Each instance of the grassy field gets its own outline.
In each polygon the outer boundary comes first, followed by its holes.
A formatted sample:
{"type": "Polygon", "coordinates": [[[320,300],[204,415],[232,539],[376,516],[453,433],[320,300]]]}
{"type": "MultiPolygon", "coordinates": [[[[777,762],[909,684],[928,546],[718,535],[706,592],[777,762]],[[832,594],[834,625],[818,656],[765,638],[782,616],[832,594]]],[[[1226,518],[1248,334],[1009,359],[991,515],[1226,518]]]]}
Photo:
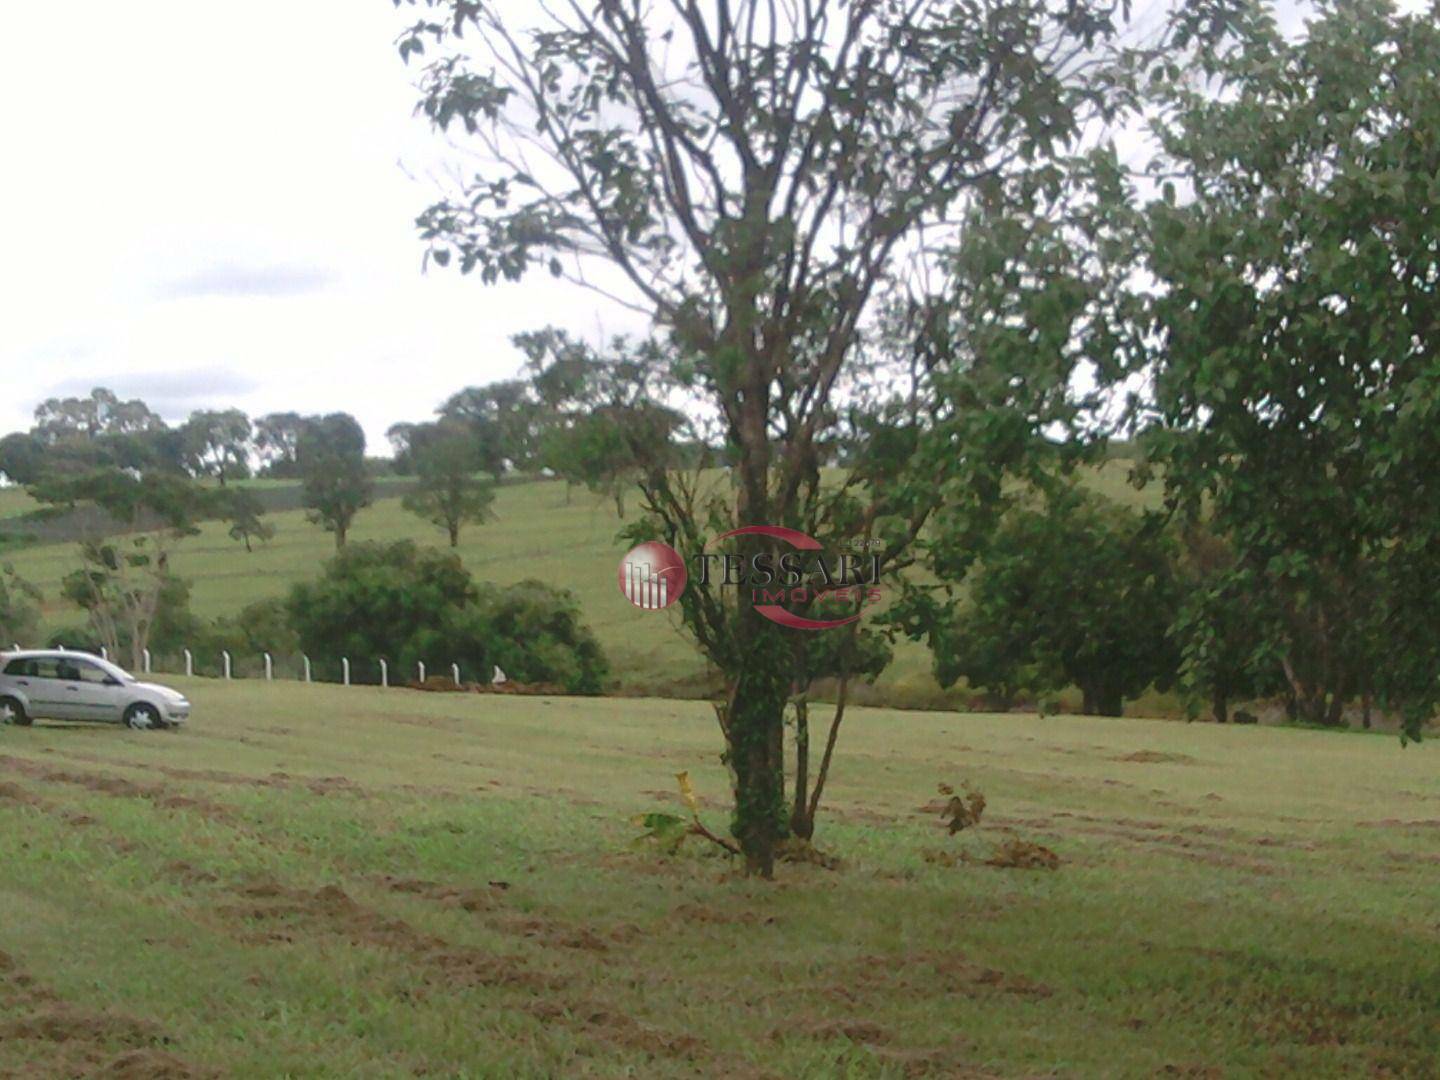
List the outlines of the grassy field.
{"type": "Polygon", "coordinates": [[[519,698],[176,679],[197,703],[193,728],[177,734],[49,725],[0,729],[0,1076],[254,1076],[894,1076],[1435,1076],[1440,1054],[1440,933],[1436,905],[1440,788],[1430,746],[1402,749],[1393,737],[1107,720],[856,710],[849,719],[818,841],[842,866],[783,864],[773,885],[742,879],[719,849],[685,849],[676,859],[633,846],[630,814],[675,804],[673,773],[691,769],[711,827],[724,827],[725,782],[709,710],[695,702],[519,698]],[[951,838],[925,808],[942,782],[973,785],[989,799],[982,825],[951,838]],[[980,861],[1011,837],[1047,845],[1062,860],[1057,870],[996,869],[980,861]]]}
{"type": "MultiPolygon", "coordinates": [[[[615,539],[621,524],[611,503],[577,490],[567,502],[563,483],[534,482],[498,488],[494,522],[465,529],[458,552],[477,579],[507,584],[531,577],[572,591],[610,659],[617,692],[672,693],[693,688],[704,679],[704,666],[673,613],[638,616],[616,588],[616,567],[627,546],[615,539]]],[[[172,565],[177,573],[192,582],[192,608],[203,617],[233,614],[253,600],[284,594],[294,583],[314,577],[334,550],[333,538],[296,510],[269,515],[278,532],[274,540],[247,554],[218,523],[205,525],[200,535],[184,542],[172,565]]],[[[960,705],[971,695],[964,688],[942,693],[931,675],[930,656],[924,648],[901,643],[894,663],[873,692],[861,687],[860,698],[914,706],[960,705]]],[[[43,590],[45,623],[48,629],[82,623],[81,614],[58,597],[61,578],[80,564],[73,543],[20,548],[4,558],[43,590]]],[[[441,546],[445,535],[402,509],[399,498],[386,498],[360,514],[351,535],[355,541],[412,539],[441,546]]],[[[1112,463],[1097,471],[1089,482],[1109,497],[1137,504],[1143,497],[1126,483],[1127,463],[1112,463]]],[[[1154,712],[1159,700],[1143,699],[1138,708],[1154,712]]],[[[20,505],[21,493],[0,491],[20,505]]],[[[0,499],[0,514],[10,504],[0,499]]]]}

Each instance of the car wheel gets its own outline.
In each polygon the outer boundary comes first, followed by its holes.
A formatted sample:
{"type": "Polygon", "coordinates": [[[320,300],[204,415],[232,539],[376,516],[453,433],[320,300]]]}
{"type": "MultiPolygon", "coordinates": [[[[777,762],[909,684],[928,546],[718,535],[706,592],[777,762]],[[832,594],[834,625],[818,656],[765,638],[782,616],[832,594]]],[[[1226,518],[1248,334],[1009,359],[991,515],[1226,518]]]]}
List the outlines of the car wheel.
{"type": "Polygon", "coordinates": [[[133,705],[127,710],[124,716],[124,724],[133,730],[152,730],[159,729],[165,726],[157,709],[148,703],[141,702],[133,705]]]}
{"type": "Polygon", "coordinates": [[[32,719],[18,700],[11,698],[2,698],[0,702],[0,725],[31,726],[32,719]]]}

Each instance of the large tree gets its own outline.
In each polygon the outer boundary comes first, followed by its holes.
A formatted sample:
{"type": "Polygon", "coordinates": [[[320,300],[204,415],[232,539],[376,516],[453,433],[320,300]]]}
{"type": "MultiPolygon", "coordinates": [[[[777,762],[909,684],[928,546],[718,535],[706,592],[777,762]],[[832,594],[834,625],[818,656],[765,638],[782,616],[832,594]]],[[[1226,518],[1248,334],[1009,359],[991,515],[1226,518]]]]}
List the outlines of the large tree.
{"type": "Polygon", "coordinates": [[[541,405],[541,428],[535,460],[571,485],[582,485],[613,500],[618,518],[625,519],[625,496],[647,472],[678,465],[680,456],[675,445],[676,436],[692,431],[684,416],[666,403],[676,384],[652,345],[617,337],[600,350],[556,328],[518,335],[512,340],[525,353],[533,390],[541,405]]]}
{"type": "Polygon", "coordinates": [[[29,489],[36,498],[55,507],[95,506],[120,528],[116,534],[86,538],[80,547],[83,565],[65,578],[61,594],[86,611],[99,640],[116,656],[128,645],[132,669],[139,670],[167,593],[176,588],[169,562],[176,542],[197,532],[197,523],[213,511],[211,494],[187,478],[166,474],[135,474],[114,468],[74,478],[50,478],[29,489]]]}
{"type": "Polygon", "coordinates": [[[1283,674],[1300,716],[1317,723],[1339,724],[1347,701],[1370,694],[1406,715],[1408,733],[1415,735],[1440,699],[1440,491],[1440,221],[1435,212],[1440,161],[1440,28],[1433,13],[1401,17],[1384,3],[1322,4],[1301,38],[1290,40],[1258,9],[1238,45],[1207,54],[1207,79],[1161,80],[1154,101],[1157,195],[1135,220],[1143,273],[1138,353],[1151,388],[1142,412],[1148,456],[1178,513],[1208,518],[1233,551],[1233,563],[1212,581],[1213,591],[1250,597],[1249,631],[1257,632],[1250,660],[1283,674]]]}
{"type": "Polygon", "coordinates": [[[937,678],[945,686],[964,676],[970,683],[1005,695],[1019,689],[1044,692],[1079,686],[1083,713],[1121,716],[1125,700],[1153,685],[1166,690],[1176,677],[1179,657],[1168,633],[1178,599],[1173,546],[1158,517],[1141,515],[1074,488],[1062,489],[1044,507],[1020,507],[1009,513],[983,554],[964,605],[933,637],[937,678]]]}
{"type": "Polygon", "coordinates": [[[214,477],[223,488],[228,479],[244,478],[249,475],[250,454],[253,431],[251,422],[243,411],[233,408],[224,410],[201,410],[193,413],[180,430],[188,464],[193,474],[214,477]]]}
{"type": "Polygon", "coordinates": [[[268,414],[257,419],[254,425],[254,446],[265,475],[278,478],[292,478],[299,477],[298,448],[301,435],[309,421],[306,417],[294,412],[280,412],[268,414]]]}
{"type": "Polygon", "coordinates": [[[297,467],[303,483],[304,504],[309,510],[310,519],[335,536],[337,550],[344,547],[355,516],[370,504],[374,486],[365,462],[365,434],[356,420],[344,412],[308,419],[300,429],[295,449],[297,467]]]}
{"type": "MultiPolygon", "coordinates": [[[[664,347],[656,352],[715,424],[734,468],[734,491],[717,495],[663,469],[649,470],[641,487],[648,521],[657,533],[692,553],[737,526],[776,525],[799,529],[836,547],[860,539],[884,545],[890,569],[902,567],[932,510],[959,513],[983,500],[954,469],[956,445],[944,432],[962,402],[939,384],[955,371],[949,349],[905,351],[900,368],[877,374],[860,335],[902,283],[913,289],[904,328],[934,336],[927,281],[905,271],[924,250],[953,240],[955,223],[974,202],[1067,144],[1103,97],[1098,85],[1120,4],[1015,0],[981,7],[938,0],[775,3],[759,0],[644,5],[623,0],[546,4],[409,0],[433,13],[400,38],[401,56],[439,50],[423,81],[422,109],[435,126],[472,135],[482,160],[469,183],[419,218],[430,259],[494,281],[518,279],[536,268],[608,293],[653,320],[664,347]],[[882,457],[854,463],[843,483],[823,484],[819,465],[850,416],[863,409],[873,427],[899,429],[882,457]]],[[[768,876],[787,818],[783,763],[783,714],[793,679],[792,632],[771,622],[738,590],[696,585],[682,596],[684,624],[726,679],[719,712],[737,805],[732,826],[750,870],[768,876]]],[[[788,550],[771,537],[746,533],[729,548],[747,563],[788,550]]],[[[1038,420],[1026,412],[1015,421],[1024,430],[1038,420]]],[[[988,441],[1002,431],[971,425],[988,441]]]]}
{"type": "Polygon", "coordinates": [[[415,487],[403,497],[403,508],[446,531],[451,548],[458,547],[462,527],[468,523],[480,523],[493,517],[494,483],[478,473],[481,467],[480,450],[470,431],[453,420],[433,424],[415,425],[407,436],[407,460],[416,477],[415,487]]]}

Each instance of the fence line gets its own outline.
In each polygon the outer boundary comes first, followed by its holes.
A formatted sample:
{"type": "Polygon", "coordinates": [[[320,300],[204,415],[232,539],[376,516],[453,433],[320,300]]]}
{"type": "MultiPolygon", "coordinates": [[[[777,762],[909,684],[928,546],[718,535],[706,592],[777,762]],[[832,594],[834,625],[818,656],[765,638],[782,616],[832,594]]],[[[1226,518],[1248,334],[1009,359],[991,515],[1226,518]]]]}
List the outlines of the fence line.
{"type": "MultiPolygon", "coordinates": [[[[141,674],[148,675],[167,672],[167,658],[180,668],[168,673],[230,680],[249,677],[262,678],[266,681],[285,681],[274,654],[265,652],[242,665],[243,657],[234,656],[226,649],[215,655],[209,670],[187,646],[177,654],[157,654],[148,649],[141,650],[141,674]]],[[[390,687],[391,665],[387,657],[376,657],[372,668],[353,669],[351,657],[339,657],[338,685],[356,685],[352,679],[352,670],[366,670],[379,673],[379,682],[373,685],[383,688],[390,687]]],[[[315,662],[308,654],[289,655],[293,680],[307,683],[327,681],[317,677],[315,662]]],[[[431,675],[431,668],[424,660],[418,660],[414,672],[417,682],[424,683],[431,675]]],[[[457,686],[462,685],[462,664],[452,661],[449,665],[450,680],[457,686]]],[[[498,685],[507,681],[507,675],[497,666],[492,666],[491,685],[498,685]]],[[[114,662],[117,658],[110,656],[108,650],[102,646],[98,652],[101,658],[114,662]]],[[[14,651],[24,651],[18,643],[11,646],[14,651]]],[[[65,646],[53,646],[60,651],[67,651],[65,646]]],[[[282,655],[279,659],[284,662],[288,658],[282,655]]]]}

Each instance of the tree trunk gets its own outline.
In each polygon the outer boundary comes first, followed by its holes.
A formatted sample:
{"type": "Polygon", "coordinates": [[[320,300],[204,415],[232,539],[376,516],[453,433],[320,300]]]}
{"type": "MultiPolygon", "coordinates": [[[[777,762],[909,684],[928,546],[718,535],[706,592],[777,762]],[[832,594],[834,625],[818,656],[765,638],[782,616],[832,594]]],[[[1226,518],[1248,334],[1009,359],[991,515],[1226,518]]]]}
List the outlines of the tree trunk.
{"type": "Polygon", "coordinates": [[[1087,715],[1123,716],[1124,695],[1117,689],[1101,685],[1082,685],[1082,712],[1087,715]]]}
{"type": "Polygon", "coordinates": [[[614,503],[618,519],[624,520],[626,515],[625,507],[624,492],[623,487],[617,486],[613,492],[614,503]]]}
{"type": "Polygon", "coordinates": [[[1227,723],[1229,719],[1228,695],[1224,689],[1216,688],[1212,695],[1212,710],[1215,721],[1222,724],[1227,723]]]}
{"type": "Polygon", "coordinates": [[[337,551],[344,549],[346,542],[347,527],[338,524],[335,529],[336,547],[337,551]]]}
{"type": "Polygon", "coordinates": [[[459,539],[460,530],[459,523],[453,521],[448,524],[449,544],[451,548],[457,548],[459,539]]]}
{"type": "Polygon", "coordinates": [[[789,683],[782,658],[789,654],[774,639],[776,635],[761,631],[747,636],[749,643],[744,651],[742,669],[736,674],[735,689],[727,717],[730,763],[734,784],[735,809],[732,830],[745,858],[747,872],[767,879],[773,877],[775,843],[782,834],[785,812],[783,770],[783,714],[789,683]]]}
{"type": "Polygon", "coordinates": [[[842,672],[838,685],[835,709],[813,791],[810,795],[806,815],[806,831],[803,838],[809,840],[813,837],[814,825],[837,743],[839,730],[844,718],[848,698],[849,672],[842,672]]]}
{"type": "Polygon", "coordinates": [[[813,834],[813,822],[808,813],[809,769],[810,752],[808,722],[808,703],[803,696],[796,698],[796,733],[795,737],[796,757],[793,804],[790,821],[790,830],[793,835],[808,840],[813,834]]]}

